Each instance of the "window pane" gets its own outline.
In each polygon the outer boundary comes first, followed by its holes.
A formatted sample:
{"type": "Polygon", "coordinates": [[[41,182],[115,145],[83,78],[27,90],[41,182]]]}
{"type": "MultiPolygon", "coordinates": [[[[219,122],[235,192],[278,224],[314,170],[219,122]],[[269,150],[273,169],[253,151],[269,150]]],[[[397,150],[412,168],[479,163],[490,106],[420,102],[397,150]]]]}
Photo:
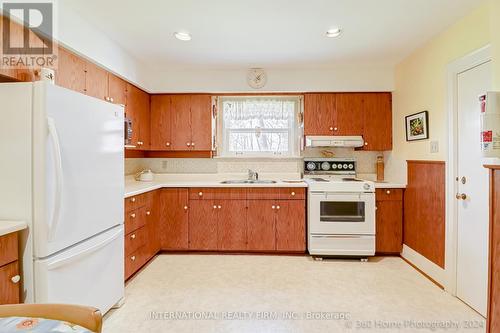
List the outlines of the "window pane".
{"type": "Polygon", "coordinates": [[[223,102],[224,126],[229,129],[254,128],[285,129],[289,128],[294,116],[295,102],[291,101],[273,100],[232,100],[223,102]]]}
{"type": "Polygon", "coordinates": [[[289,148],[289,137],[288,132],[268,132],[259,134],[246,132],[235,132],[231,131],[229,135],[229,147],[228,151],[233,152],[288,152],[289,148]]]}

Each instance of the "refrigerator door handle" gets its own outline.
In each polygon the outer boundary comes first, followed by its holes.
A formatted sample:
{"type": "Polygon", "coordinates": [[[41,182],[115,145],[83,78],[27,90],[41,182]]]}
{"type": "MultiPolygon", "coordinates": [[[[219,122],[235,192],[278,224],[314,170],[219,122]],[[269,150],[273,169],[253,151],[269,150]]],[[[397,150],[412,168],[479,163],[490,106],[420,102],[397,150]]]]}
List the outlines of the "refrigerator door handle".
{"type": "Polygon", "coordinates": [[[82,257],[82,256],[86,256],[104,247],[119,237],[123,235],[123,229],[121,228],[111,236],[100,243],[94,245],[86,249],[76,253],[68,257],[57,260],[47,265],[47,269],[50,270],[60,267],[75,261],[82,257]]]}
{"type": "Polygon", "coordinates": [[[55,235],[55,234],[60,217],[63,186],[63,177],[62,158],[60,145],[59,138],[55,124],[54,118],[48,117],[47,119],[48,129],[49,135],[51,139],[52,146],[54,153],[55,181],[56,179],[56,190],[53,209],[52,220],[49,226],[49,236],[48,238],[50,242],[55,235]]]}

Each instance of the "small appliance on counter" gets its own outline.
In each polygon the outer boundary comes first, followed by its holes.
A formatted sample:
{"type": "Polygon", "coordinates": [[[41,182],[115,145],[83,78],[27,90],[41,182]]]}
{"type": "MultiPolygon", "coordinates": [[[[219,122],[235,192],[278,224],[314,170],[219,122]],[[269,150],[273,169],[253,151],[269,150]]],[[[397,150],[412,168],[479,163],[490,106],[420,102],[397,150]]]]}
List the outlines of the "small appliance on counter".
{"type": "Polygon", "coordinates": [[[138,181],[146,182],[150,182],[154,180],[154,176],[153,172],[149,169],[146,169],[136,174],[135,179],[138,181]]]}

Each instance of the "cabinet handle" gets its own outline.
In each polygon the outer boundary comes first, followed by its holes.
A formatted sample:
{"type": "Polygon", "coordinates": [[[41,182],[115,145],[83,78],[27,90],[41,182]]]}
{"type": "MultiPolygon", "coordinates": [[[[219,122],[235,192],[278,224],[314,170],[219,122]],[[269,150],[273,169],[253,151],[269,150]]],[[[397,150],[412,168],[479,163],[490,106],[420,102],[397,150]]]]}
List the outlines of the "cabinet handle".
{"type": "Polygon", "coordinates": [[[337,131],[339,129],[336,127],[334,127],[334,131],[337,131]]]}
{"type": "Polygon", "coordinates": [[[202,194],[204,193],[200,191],[198,194],[200,196],[204,195],[202,194]]]}
{"type": "Polygon", "coordinates": [[[191,143],[187,142],[186,144],[189,148],[191,144],[191,143]]]}
{"type": "Polygon", "coordinates": [[[275,207],[277,208],[275,209],[278,209],[279,211],[280,207],[279,205],[275,207]]]}
{"type": "Polygon", "coordinates": [[[131,218],[135,218],[136,216],[135,212],[134,214],[133,212],[130,216],[131,218]]]}
{"type": "Polygon", "coordinates": [[[330,127],[329,130],[332,131],[335,129],[332,127],[330,127]]]}
{"type": "Polygon", "coordinates": [[[130,259],[133,261],[135,261],[136,257],[134,256],[133,255],[130,259]]]}
{"type": "Polygon", "coordinates": [[[148,211],[147,210],[146,215],[150,216],[148,215],[151,215],[151,213],[152,212],[148,211]]]}
{"type": "Polygon", "coordinates": [[[188,209],[188,206],[185,206],[183,207],[185,211],[186,210],[188,209]]]}
{"type": "Polygon", "coordinates": [[[105,101],[109,101],[109,97],[106,96],[104,97],[105,101]]]}
{"type": "Polygon", "coordinates": [[[292,191],[291,194],[291,196],[295,196],[296,193],[292,191]]]}
{"type": "Polygon", "coordinates": [[[217,208],[220,209],[222,208],[219,204],[217,208]]]}
{"type": "Polygon", "coordinates": [[[389,195],[391,192],[390,190],[387,190],[386,193],[387,194],[389,195]]]}
{"type": "Polygon", "coordinates": [[[276,207],[277,206],[272,205],[272,206],[273,211],[276,207]]]}
{"type": "Polygon", "coordinates": [[[216,209],[217,209],[217,205],[214,205],[213,208],[216,209]]]}
{"type": "Polygon", "coordinates": [[[133,233],[130,237],[131,239],[135,239],[136,237],[135,233],[134,235],[133,233]]]}
{"type": "Polygon", "coordinates": [[[130,200],[131,202],[135,202],[136,200],[135,196],[134,198],[133,196],[130,200]]]}
{"type": "Polygon", "coordinates": [[[365,142],[364,145],[367,146],[368,146],[368,142],[365,142]]]}
{"type": "Polygon", "coordinates": [[[15,284],[17,284],[20,280],[21,279],[20,275],[16,275],[12,277],[11,276],[11,281],[15,284]]]}
{"type": "Polygon", "coordinates": [[[191,146],[194,147],[195,145],[194,141],[193,143],[192,141],[191,146]]]}
{"type": "Polygon", "coordinates": [[[167,142],[166,145],[168,148],[170,146],[170,142],[167,142]]]}
{"type": "Polygon", "coordinates": [[[110,98],[110,101],[113,102],[114,102],[114,100],[111,96],[110,98]]]}

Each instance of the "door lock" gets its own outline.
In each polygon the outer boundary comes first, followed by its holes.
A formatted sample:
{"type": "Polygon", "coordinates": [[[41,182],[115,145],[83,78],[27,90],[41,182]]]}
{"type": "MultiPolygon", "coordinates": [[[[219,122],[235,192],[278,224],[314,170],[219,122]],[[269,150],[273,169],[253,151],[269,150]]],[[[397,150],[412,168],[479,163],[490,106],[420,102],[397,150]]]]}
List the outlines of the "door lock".
{"type": "Polygon", "coordinates": [[[467,199],[467,195],[464,193],[461,194],[459,193],[456,194],[456,199],[461,200],[465,200],[467,199]]]}
{"type": "Polygon", "coordinates": [[[465,176],[464,175],[461,179],[461,183],[464,184],[466,184],[467,180],[465,176]]]}

